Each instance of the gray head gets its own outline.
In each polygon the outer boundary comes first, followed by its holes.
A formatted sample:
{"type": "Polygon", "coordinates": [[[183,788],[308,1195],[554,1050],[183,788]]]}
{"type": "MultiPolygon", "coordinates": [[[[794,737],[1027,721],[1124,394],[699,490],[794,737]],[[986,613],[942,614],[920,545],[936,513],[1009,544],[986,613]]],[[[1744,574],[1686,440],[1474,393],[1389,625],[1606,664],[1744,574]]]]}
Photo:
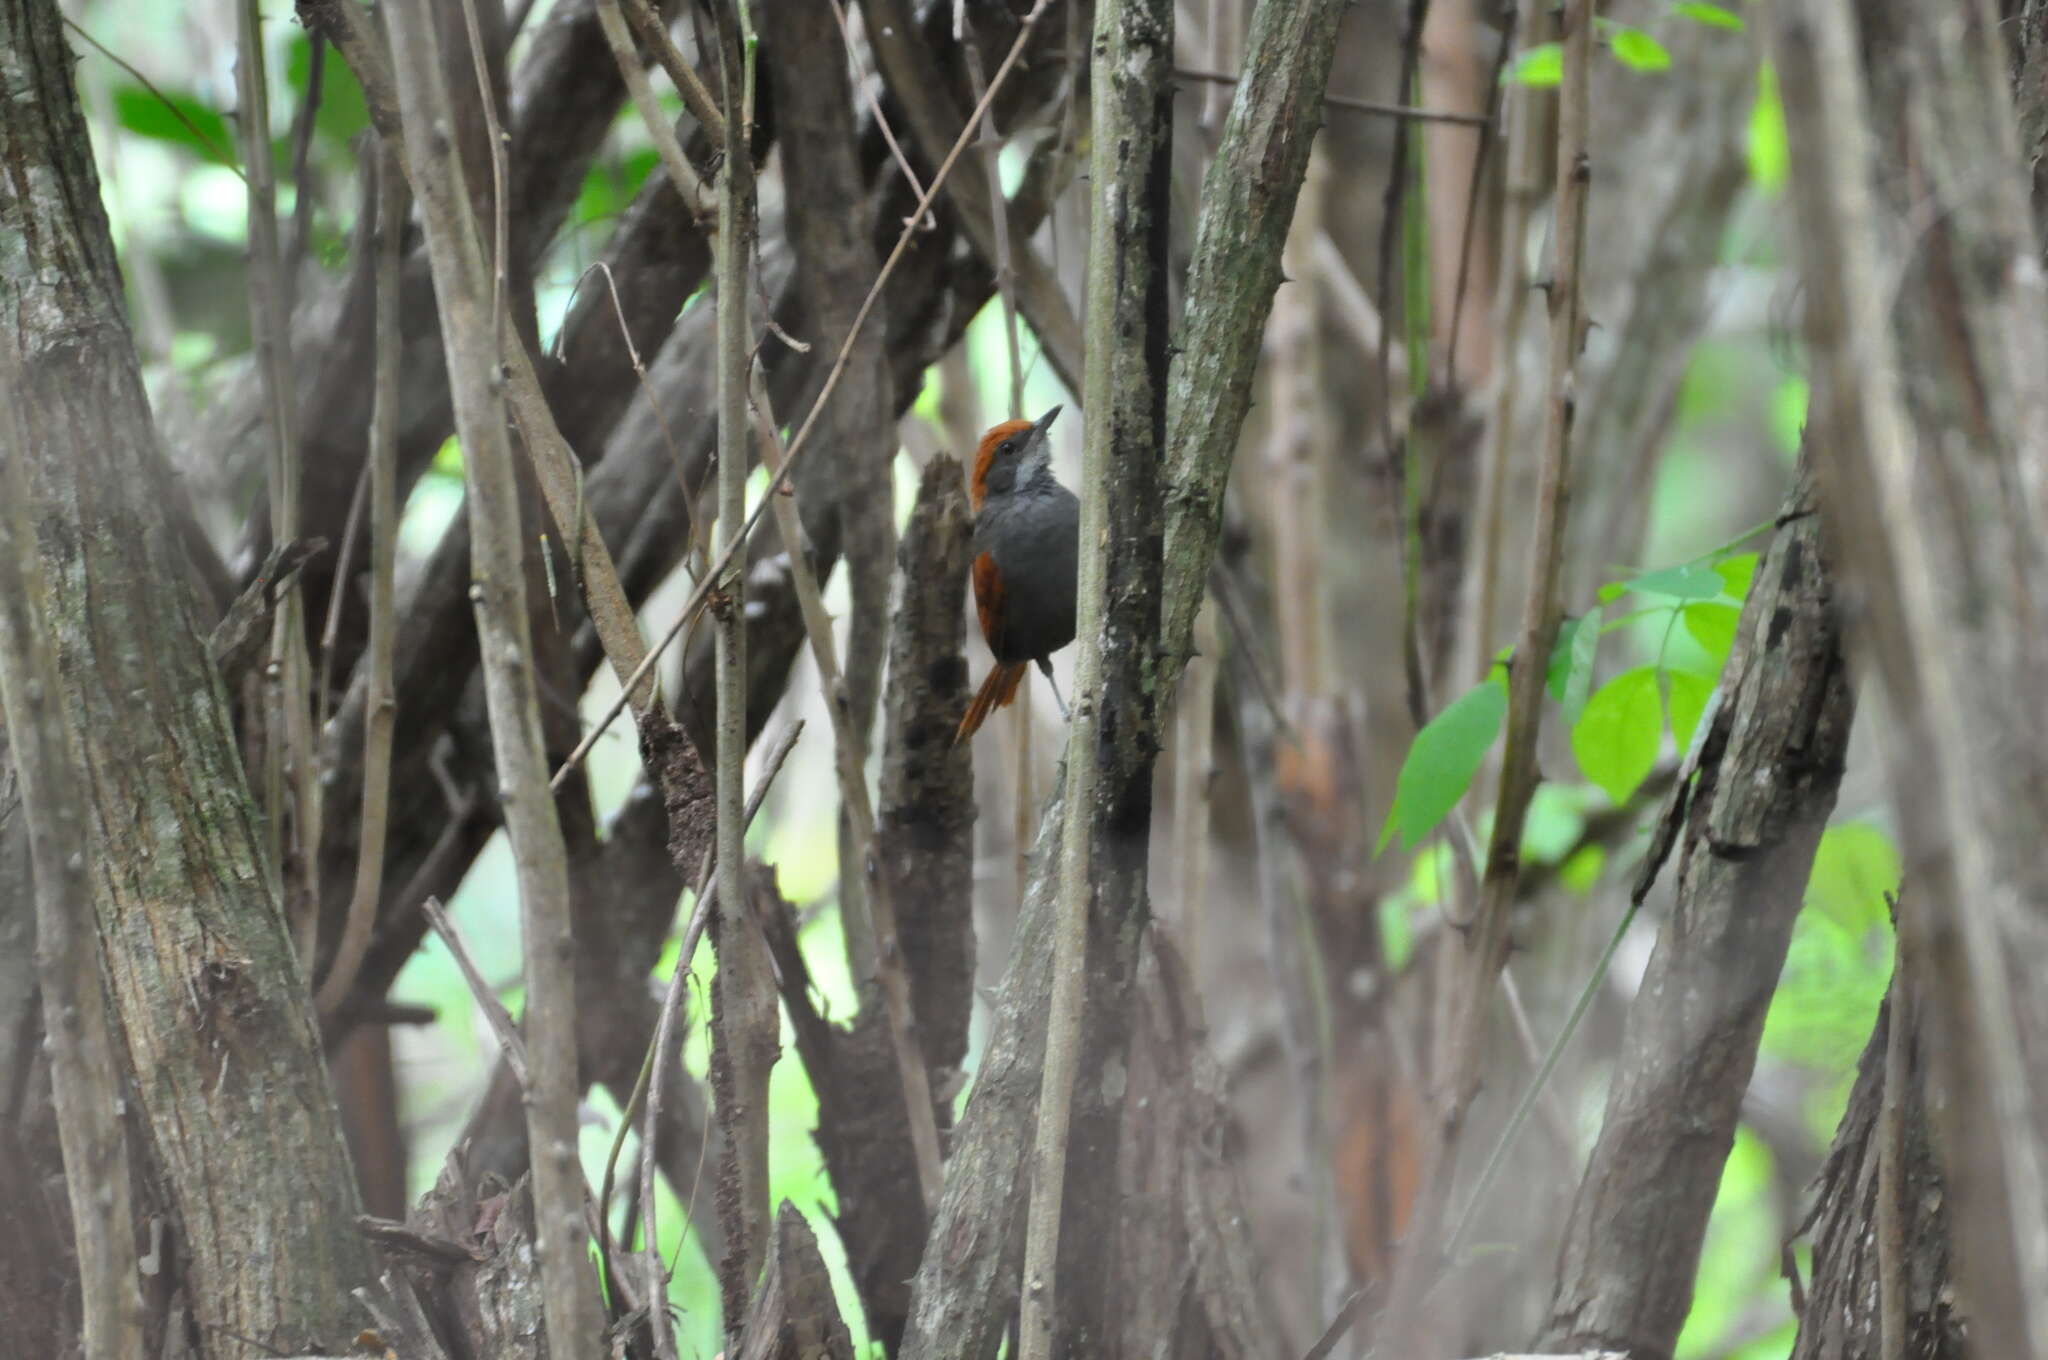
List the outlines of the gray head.
{"type": "Polygon", "coordinates": [[[1000,495],[1043,481],[1051,481],[1049,429],[1063,408],[1056,405],[1034,422],[1010,421],[992,428],[982,439],[974,476],[977,508],[986,495],[1000,495]]]}

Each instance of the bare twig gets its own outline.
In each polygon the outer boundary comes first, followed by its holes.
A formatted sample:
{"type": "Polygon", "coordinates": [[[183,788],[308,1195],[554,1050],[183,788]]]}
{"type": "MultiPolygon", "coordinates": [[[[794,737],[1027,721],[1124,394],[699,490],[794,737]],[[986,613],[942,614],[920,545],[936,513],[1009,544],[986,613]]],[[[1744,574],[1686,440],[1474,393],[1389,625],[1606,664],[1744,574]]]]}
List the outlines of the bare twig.
{"type": "Polygon", "coordinates": [[[509,246],[509,207],[506,188],[505,135],[498,116],[497,100],[491,77],[490,57],[485,48],[475,0],[460,0],[477,87],[480,112],[485,125],[492,182],[492,207],[493,245],[489,259],[492,281],[491,306],[491,336],[503,335],[504,331],[509,246]]]}
{"type": "Polygon", "coordinates": [[[63,16],[63,24],[90,46],[111,61],[161,103],[165,109],[218,163],[231,171],[246,183],[248,179],[233,156],[219,145],[204,131],[191,121],[179,106],[159,89],[143,72],[100,42],[87,31],[67,16],[63,16]]]}
{"type": "MultiPolygon", "coordinates": [[[[875,972],[882,991],[926,1212],[934,1213],[941,1186],[941,1162],[929,1078],[919,1046],[908,977],[898,937],[894,904],[888,883],[875,869],[875,812],[866,781],[861,737],[853,722],[832,627],[816,577],[803,550],[801,523],[794,496],[774,496],[776,521],[788,555],[792,578],[833,727],[836,765],[842,800],[851,827],[844,873],[861,874],[866,892],[845,897],[848,902],[865,902],[869,919],[864,928],[875,946],[875,972]]],[[[758,364],[753,366],[751,382],[755,429],[764,457],[779,447],[774,416],[758,364]]]]}
{"type": "Polygon", "coordinates": [[[1479,1084],[1490,1003],[1507,954],[1509,919],[1519,880],[1519,840],[1536,782],[1536,748],[1546,667],[1560,621],[1556,601],[1567,504],[1571,431],[1576,399],[1576,362],[1581,334],[1580,270],[1591,168],[1587,141],[1593,16],[1591,0],[1569,0],[1564,17],[1564,70],[1559,119],[1557,246],[1550,292],[1551,320],[1546,437],[1521,634],[1514,654],[1498,800],[1477,911],[1452,1001],[1450,1057],[1438,1139],[1390,1294],[1395,1311],[1386,1335],[1405,1339],[1419,1314],[1426,1274],[1435,1265],[1466,1121],[1479,1084]]]}
{"type": "MultiPolygon", "coordinates": [[[[749,922],[744,841],[747,666],[746,573],[735,553],[743,538],[748,460],[747,393],[752,351],[747,270],[758,225],[748,138],[753,116],[756,67],[748,0],[732,0],[720,9],[717,40],[727,111],[714,250],[717,341],[717,532],[731,565],[711,578],[720,597],[712,611],[716,654],[716,826],[719,950],[711,1031],[714,1099],[726,1138],[718,1203],[728,1245],[718,1268],[727,1335],[734,1340],[767,1250],[770,1208],[767,1179],[768,1087],[772,1070],[775,1002],[766,944],[749,922]]],[[[650,1296],[658,1296],[666,1281],[658,1244],[651,1231],[646,1235],[650,1296]]],[[[664,1311],[655,1310],[656,1354],[675,1360],[675,1342],[664,1311]]],[[[765,501],[781,503],[779,490],[771,489],[765,501]]]]}
{"type": "MultiPolygon", "coordinates": [[[[394,577],[397,540],[397,443],[401,353],[399,305],[402,238],[411,199],[397,157],[388,145],[381,145],[376,161],[378,227],[375,296],[376,351],[374,369],[374,400],[368,469],[371,531],[371,571],[366,712],[357,872],[341,940],[316,1000],[321,1014],[330,1016],[348,996],[368,944],[381,892],[389,803],[389,779],[396,714],[394,577]]],[[[338,574],[333,589],[338,597],[345,584],[338,574]]]]}
{"type": "MultiPolygon", "coordinates": [[[[1427,109],[1326,93],[1323,100],[1328,106],[1355,112],[1389,117],[1403,121],[1429,122],[1482,128],[1489,122],[1486,116],[1453,111],[1427,109]]],[[[1176,66],[1173,73],[1174,79],[1224,85],[1235,85],[1240,79],[1238,75],[1176,66]]]]}
{"type": "Polygon", "coordinates": [[[295,307],[299,274],[310,239],[315,196],[308,170],[312,138],[323,96],[327,41],[324,33],[316,31],[310,36],[308,73],[305,94],[295,115],[293,134],[292,181],[294,190],[293,235],[284,257],[283,278],[286,314],[290,315],[295,307]]]}
{"type": "MultiPolygon", "coordinates": [[[[692,961],[717,896],[709,889],[716,860],[716,846],[707,847],[691,885],[697,901],[684,934],[676,966],[666,990],[654,1038],[647,1051],[606,1162],[600,1195],[600,1254],[609,1280],[613,1275],[608,1221],[603,1218],[611,1198],[615,1168],[627,1130],[636,1124],[645,1108],[640,1176],[640,1205],[645,1237],[650,1242],[656,1238],[656,1177],[659,1169],[658,1136],[666,1075],[674,1060],[675,1029],[692,961]]],[[[749,828],[805,726],[800,720],[791,724],[770,755],[745,808],[744,820],[749,828]]],[[[666,1298],[665,1285],[651,1297],[666,1298]]]]}
{"type": "Polygon", "coordinates": [[[810,435],[844,371],[848,357],[883,288],[905,254],[921,220],[977,130],[991,102],[1018,61],[1026,41],[1050,0],[1038,0],[1023,20],[1009,53],[990,81],[989,89],[964,125],[959,136],[911,214],[864,301],[806,417],[790,441],[782,472],[731,540],[726,543],[661,640],[624,681],[621,694],[554,775],[557,784],[580,762],[626,706],[626,699],[664,650],[693,622],[706,603],[713,588],[768,509],[770,499],[790,483],[792,472],[806,451],[810,435]]]}
{"type": "MultiPolygon", "coordinates": [[[[912,6],[903,0],[863,0],[870,46],[893,94],[903,106],[914,139],[930,157],[944,146],[958,116],[933,50],[920,37],[912,6]]],[[[1080,321],[1054,274],[1036,252],[1019,240],[1011,251],[1013,286],[1018,305],[1042,343],[1045,358],[1069,390],[1078,390],[1082,363],[1080,321]]],[[[1004,204],[991,214],[990,201],[1000,190],[987,184],[982,164],[974,162],[960,169],[953,199],[963,229],[981,257],[994,269],[999,263],[996,218],[1008,210],[1004,204]]],[[[1017,35],[1020,43],[1034,26],[1029,15],[1017,35]]]]}
{"type": "Polygon", "coordinates": [[[438,898],[428,897],[422,908],[432,928],[449,951],[500,1046],[503,1055],[522,1091],[531,1093],[532,1077],[525,1043],[511,1017],[463,944],[438,898]]]}
{"type": "MultiPolygon", "coordinates": [[[[1498,613],[1505,548],[1504,509],[1510,450],[1517,447],[1521,368],[1516,353],[1531,290],[1526,259],[1526,236],[1540,187],[1541,144],[1534,91],[1516,85],[1506,94],[1508,127],[1500,243],[1501,261],[1496,286],[1497,346],[1502,359],[1480,462],[1476,554],[1467,577],[1469,594],[1459,664],[1463,676],[1483,677],[1497,648],[1494,622],[1498,613]]],[[[1537,39],[1536,24],[1542,0],[1518,0],[1511,31],[1503,37],[1503,49],[1524,50],[1537,39]]]]}
{"type": "Polygon", "coordinates": [[[494,756],[519,888],[527,997],[525,1012],[530,1069],[527,1106],[537,1241],[548,1349],[563,1356],[587,1354],[604,1332],[603,1308],[587,1263],[588,1232],[578,1146],[573,950],[568,941],[568,874],[563,833],[549,789],[532,665],[517,486],[498,377],[502,358],[500,282],[482,252],[460,155],[446,133],[455,120],[431,4],[411,0],[386,11],[400,73],[396,84],[440,310],[451,392],[462,446],[471,542],[471,578],[494,756]]]}
{"type": "MultiPolygon", "coordinates": [[[[258,2],[245,0],[238,7],[237,95],[239,128],[246,166],[250,260],[248,274],[253,349],[264,394],[264,414],[269,436],[269,507],[273,540],[287,542],[297,538],[301,493],[289,316],[275,207],[276,189],[269,139],[269,107],[258,2]]],[[[302,599],[295,590],[284,598],[273,619],[266,726],[264,783],[273,861],[286,872],[288,921],[295,927],[301,971],[311,976],[317,942],[317,869],[321,808],[302,599]],[[287,852],[284,834],[288,823],[296,839],[287,852]]]]}
{"type": "MultiPolygon", "coordinates": [[[[922,195],[923,188],[877,98],[867,81],[857,79],[854,83],[861,94],[898,168],[913,192],[922,195]]],[[[841,34],[850,56],[857,53],[842,0],[829,0],[841,34]]],[[[929,213],[919,221],[927,230],[937,224],[929,213]]]]}
{"type": "MultiPolygon", "coordinates": [[[[713,140],[723,144],[725,137],[724,118],[715,101],[693,68],[683,60],[660,18],[646,0],[617,0],[623,4],[624,16],[669,76],[688,110],[713,140]]],[[[599,10],[601,22],[607,22],[606,13],[613,5],[608,0],[600,0],[599,10]]]]}
{"type": "MultiPolygon", "coordinates": [[[[36,963],[76,1257],[86,1356],[142,1355],[144,1340],[128,1154],[121,1119],[123,1080],[101,975],[88,870],[88,829],[85,790],[68,754],[61,706],[62,682],[43,613],[49,604],[30,511],[33,502],[24,458],[0,457],[0,709],[20,792],[34,874],[36,963]]],[[[22,432],[12,427],[17,395],[10,380],[0,376],[0,442],[20,449],[22,432]]]]}
{"type": "MultiPolygon", "coordinates": [[[[671,123],[663,113],[634,45],[618,0],[597,0],[596,11],[601,27],[633,101],[685,210],[702,223],[709,218],[709,194],[694,166],[689,161],[671,123]]],[[[723,118],[719,118],[714,131],[723,140],[723,118]]],[[[674,50],[663,33],[660,46],[674,50]]],[[[712,121],[701,118],[708,130],[713,128],[712,121]]],[[[677,59],[677,68],[687,72],[688,68],[677,59]]]]}

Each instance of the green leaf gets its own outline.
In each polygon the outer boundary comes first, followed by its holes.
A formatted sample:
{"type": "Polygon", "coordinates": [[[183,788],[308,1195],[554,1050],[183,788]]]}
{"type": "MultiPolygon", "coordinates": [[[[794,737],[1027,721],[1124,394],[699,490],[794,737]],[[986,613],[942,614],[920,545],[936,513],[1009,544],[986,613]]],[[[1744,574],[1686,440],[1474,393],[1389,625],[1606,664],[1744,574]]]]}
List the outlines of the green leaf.
{"type": "Polygon", "coordinates": [[[1782,190],[1789,176],[1789,145],[1781,100],[1773,67],[1765,62],[1760,69],[1757,91],[1748,122],[1747,139],[1747,157],[1751,178],[1767,193],[1774,194],[1782,190]]]}
{"type": "Polygon", "coordinates": [[[1816,850],[1804,900],[1806,907],[1823,913],[1850,930],[1865,931],[1888,921],[1885,894],[1898,892],[1902,860],[1890,837],[1877,827],[1865,822],[1846,822],[1826,828],[1816,850]]]}
{"type": "Polygon", "coordinates": [[[1746,600],[1758,561],[1758,554],[1752,552],[1726,557],[1714,563],[1713,569],[1723,579],[1725,595],[1737,600],[1746,600]]]}
{"type": "Polygon", "coordinates": [[[137,135],[183,146],[209,161],[235,165],[235,137],[223,116],[193,97],[175,92],[154,93],[136,84],[117,87],[112,101],[119,125],[137,135]]]}
{"type": "Polygon", "coordinates": [[[1501,730],[1508,699],[1505,671],[1496,667],[1485,680],[1448,705],[1418,732],[1397,778],[1396,793],[1374,853],[1379,854],[1397,832],[1405,848],[1414,848],[1446,817],[1465,792],[1501,730]]]}
{"type": "Polygon", "coordinates": [[[1558,869],[1558,880],[1573,894],[1583,896],[1590,892],[1605,866],[1607,853],[1603,846],[1594,843],[1580,846],[1558,869]]]}
{"type": "Polygon", "coordinates": [[[1562,44],[1557,42],[1545,42],[1525,48],[1503,74],[1503,81],[1533,87],[1555,87],[1562,82],[1562,44]]]}
{"type": "Polygon", "coordinates": [[[1708,3],[1704,0],[1679,0],[1673,6],[1674,12],[1704,25],[1734,31],[1742,31],[1745,26],[1741,17],[1732,11],[1716,4],[1708,3]]]}
{"type": "Polygon", "coordinates": [[[1779,449],[1789,458],[1797,455],[1803,435],[1809,400],[1809,386],[1803,377],[1794,375],[1787,377],[1776,386],[1769,398],[1767,420],[1779,449]]]}
{"type": "Polygon", "coordinates": [[[1713,568],[1698,564],[1685,564],[1679,566],[1650,572],[1623,583],[1626,590],[1685,600],[1711,600],[1721,595],[1725,587],[1724,580],[1713,568]]]}
{"type": "Polygon", "coordinates": [[[1614,57],[1624,65],[1639,72],[1659,72],[1669,69],[1672,61],[1670,54],[1659,42],[1643,31],[1623,25],[1614,25],[1609,34],[1610,49],[1614,57]]]}
{"type": "Polygon", "coordinates": [[[1689,751],[1702,715],[1714,689],[1715,682],[1713,678],[1685,670],[1672,670],[1665,673],[1669,684],[1668,713],[1670,727],[1676,746],[1681,753],[1689,751]]]}
{"type": "MultiPolygon", "coordinates": [[[[369,124],[367,105],[361,89],[347,64],[331,48],[323,62],[321,100],[314,119],[315,132],[322,138],[337,147],[344,147],[369,124]]],[[[289,88],[300,100],[304,99],[309,85],[311,68],[310,39],[296,33],[290,40],[286,54],[286,77],[289,88]]]]}
{"type": "Polygon", "coordinates": [[[1716,662],[1724,662],[1732,647],[1741,613],[1740,606],[1715,602],[1686,604],[1682,612],[1685,629],[1716,662]]]}
{"type": "Polygon", "coordinates": [[[1662,705],[1655,668],[1645,666],[1620,673],[1592,694],[1571,734],[1571,748],[1582,772],[1617,805],[1625,803],[1654,765],[1663,730],[1662,705]]]}

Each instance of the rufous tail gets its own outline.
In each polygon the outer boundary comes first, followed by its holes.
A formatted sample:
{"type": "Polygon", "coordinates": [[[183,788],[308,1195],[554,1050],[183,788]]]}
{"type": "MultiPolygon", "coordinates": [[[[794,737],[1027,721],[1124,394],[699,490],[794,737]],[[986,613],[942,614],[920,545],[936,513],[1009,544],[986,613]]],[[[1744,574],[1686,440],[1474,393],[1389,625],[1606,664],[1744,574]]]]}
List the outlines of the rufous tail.
{"type": "Polygon", "coordinates": [[[961,722],[954,741],[955,746],[973,735],[996,709],[1010,704],[1027,673],[1029,662],[998,664],[991,668],[961,722]]]}

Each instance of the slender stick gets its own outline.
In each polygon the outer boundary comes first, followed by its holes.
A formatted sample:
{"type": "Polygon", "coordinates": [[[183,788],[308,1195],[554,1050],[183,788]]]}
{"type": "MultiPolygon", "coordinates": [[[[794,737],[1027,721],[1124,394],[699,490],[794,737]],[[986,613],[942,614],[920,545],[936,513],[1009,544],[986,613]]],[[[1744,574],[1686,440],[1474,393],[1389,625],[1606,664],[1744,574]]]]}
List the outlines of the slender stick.
{"type": "MultiPolygon", "coordinates": [[[[1486,116],[1454,111],[1426,109],[1347,96],[1326,93],[1323,100],[1329,107],[1367,114],[1390,117],[1398,120],[1438,123],[1479,128],[1486,126],[1489,121],[1486,116]]],[[[1173,74],[1175,79],[1222,85],[1235,85],[1240,79],[1239,75],[1176,66],[1173,74]]]]}
{"type": "MultiPolygon", "coordinates": [[[[703,223],[709,206],[707,189],[686,156],[672,124],[664,114],[639,58],[618,0],[597,0],[596,13],[602,30],[631,97],[686,211],[703,223]]],[[[717,118],[714,133],[723,141],[723,118],[717,118]]],[[[662,45],[674,50],[661,33],[662,45]]],[[[677,68],[689,71],[677,58],[677,68]]],[[[712,122],[701,119],[711,129],[712,122]]]]}
{"type": "MultiPolygon", "coordinates": [[[[411,197],[395,152],[381,144],[376,163],[378,225],[376,239],[374,399],[370,441],[369,491],[371,587],[369,617],[368,670],[359,847],[354,887],[341,941],[315,1001],[322,1016],[332,1015],[349,995],[368,945],[381,891],[389,808],[389,782],[396,713],[394,580],[397,532],[397,445],[401,344],[399,304],[403,233],[411,197]]],[[[338,595],[344,585],[338,578],[334,588],[338,595]]]]}
{"type": "MultiPolygon", "coordinates": [[[[659,1168],[658,1137],[666,1077],[674,1062],[675,1029],[690,967],[716,897],[710,886],[716,862],[716,845],[707,848],[691,886],[697,900],[682,941],[675,968],[665,993],[654,1039],[649,1046],[607,1159],[600,1194],[600,1254],[608,1279],[613,1276],[608,1222],[603,1217],[609,1206],[616,1164],[627,1132],[646,1113],[642,1134],[640,1181],[641,1218],[648,1241],[655,1238],[656,1212],[655,1186],[659,1168]]],[[[804,722],[794,721],[770,755],[746,807],[744,821],[749,828],[803,730],[804,722]]],[[[652,1297],[665,1300],[667,1280],[652,1297]]],[[[680,1196],[683,1187],[671,1185],[680,1196]]]]}
{"type": "Polygon", "coordinates": [[[605,1315],[587,1259],[589,1234],[578,1148],[574,948],[569,936],[567,851],[548,781],[533,669],[518,492],[502,396],[498,273],[484,254],[460,156],[448,134],[455,121],[431,0],[411,0],[387,7],[398,99],[432,267],[457,426],[463,447],[467,505],[472,535],[472,588],[494,757],[519,891],[526,986],[525,1030],[530,1076],[526,1099],[543,1310],[550,1353],[584,1356],[602,1343],[605,1315]]]}
{"type": "MultiPolygon", "coordinates": [[[[746,574],[735,553],[742,538],[748,465],[747,375],[752,356],[747,269],[758,224],[748,145],[755,65],[746,0],[732,0],[720,24],[721,74],[728,104],[714,246],[717,352],[717,530],[729,566],[714,578],[720,601],[713,611],[716,667],[716,832],[719,959],[712,1030],[714,1091],[726,1137],[719,1212],[729,1241],[719,1269],[727,1335],[736,1341],[748,1294],[765,1258],[770,1210],[767,1180],[768,1086],[774,1053],[760,1054],[753,1041],[758,988],[770,973],[765,942],[749,921],[744,838],[747,679],[746,574]]],[[[651,1297],[659,1297],[666,1278],[652,1222],[645,1232],[651,1297]]],[[[677,1355],[665,1309],[654,1310],[656,1353],[665,1360],[677,1355]]],[[[766,999],[771,1018],[775,1003],[772,984],[766,999]]],[[[773,489],[764,500],[781,500],[773,489]]]]}
{"type": "Polygon", "coordinates": [[[1468,1112],[1479,1088],[1490,1005],[1508,952],[1510,914],[1519,883],[1519,844],[1536,780],[1536,750],[1546,665],[1559,625],[1557,594],[1568,502],[1571,437],[1576,398],[1576,363],[1582,331],[1580,278],[1591,167],[1588,145],[1593,16],[1592,0],[1569,0],[1564,16],[1564,62],[1558,129],[1556,254],[1550,288],[1551,325],[1545,439],[1522,625],[1510,675],[1508,712],[1497,803],[1474,928],[1469,934],[1452,1004],[1448,1077],[1437,1142],[1390,1295],[1394,1307],[1385,1335],[1406,1345],[1419,1318],[1426,1273],[1438,1263],[1442,1232],[1468,1112]]]}
{"type": "MultiPolygon", "coordinates": [[[[264,414],[269,436],[269,507],[273,540],[285,544],[297,538],[301,493],[296,428],[296,399],[276,205],[275,174],[270,152],[268,98],[258,0],[244,0],[238,7],[237,99],[239,128],[246,167],[250,256],[248,275],[253,349],[264,396],[264,414]]],[[[311,678],[304,633],[303,596],[289,587],[273,618],[264,756],[267,826],[273,863],[286,871],[288,918],[294,926],[301,971],[309,975],[313,967],[319,917],[316,892],[320,807],[310,695],[311,678]],[[296,840],[289,848],[283,838],[288,819],[296,840]]]]}
{"type": "MultiPolygon", "coordinates": [[[[801,522],[794,494],[774,497],[774,511],[833,729],[837,775],[851,833],[842,874],[861,874],[866,892],[842,894],[846,904],[865,904],[869,920],[859,926],[875,944],[875,977],[880,984],[916,1162],[921,1193],[928,1214],[935,1213],[942,1180],[941,1160],[928,1072],[919,1043],[904,955],[898,940],[894,903],[886,877],[874,871],[876,820],[865,772],[861,736],[851,714],[832,627],[816,577],[803,550],[801,522]]],[[[758,363],[750,370],[756,434],[765,457],[779,447],[774,416],[758,363]]]]}

